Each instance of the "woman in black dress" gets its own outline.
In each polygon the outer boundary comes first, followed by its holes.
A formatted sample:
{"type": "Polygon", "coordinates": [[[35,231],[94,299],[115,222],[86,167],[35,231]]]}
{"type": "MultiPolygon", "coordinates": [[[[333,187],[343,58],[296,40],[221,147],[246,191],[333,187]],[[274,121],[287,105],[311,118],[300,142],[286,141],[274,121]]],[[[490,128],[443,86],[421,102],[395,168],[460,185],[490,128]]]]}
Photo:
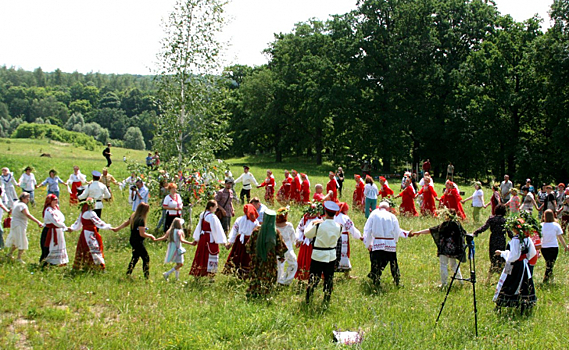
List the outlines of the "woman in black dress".
{"type": "Polygon", "coordinates": [[[499,256],[494,255],[496,250],[504,250],[506,246],[506,232],[510,238],[514,237],[511,231],[506,231],[505,229],[506,217],[505,219],[506,211],[506,206],[500,203],[495,209],[495,215],[490,216],[484,225],[473,232],[473,235],[476,237],[490,227],[491,233],[489,241],[489,255],[491,264],[487,279],[487,283],[489,284],[492,273],[500,273],[504,267],[504,260],[499,256]]]}

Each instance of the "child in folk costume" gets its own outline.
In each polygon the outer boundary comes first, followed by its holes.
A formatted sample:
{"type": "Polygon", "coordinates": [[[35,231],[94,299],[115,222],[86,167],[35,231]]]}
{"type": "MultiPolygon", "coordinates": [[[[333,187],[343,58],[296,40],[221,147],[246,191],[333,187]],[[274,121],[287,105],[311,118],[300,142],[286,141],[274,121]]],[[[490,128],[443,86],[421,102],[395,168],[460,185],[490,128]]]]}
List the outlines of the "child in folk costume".
{"type": "Polygon", "coordinates": [[[536,254],[536,250],[534,244],[529,236],[532,229],[531,225],[526,224],[525,219],[513,217],[506,222],[506,227],[514,233],[514,236],[504,251],[496,250],[495,255],[500,256],[507,262],[499,280],[493,300],[496,304],[497,308],[506,307],[518,307],[523,311],[532,307],[536,304],[537,300],[532,276],[528,264],[528,259],[532,259],[536,254]]]}
{"type": "Polygon", "coordinates": [[[274,204],[275,184],[275,179],[271,170],[267,170],[267,177],[264,182],[260,184],[257,188],[264,187],[265,187],[265,197],[264,197],[266,202],[271,204],[272,205],[274,204]]]}
{"type": "Polygon", "coordinates": [[[197,242],[197,247],[191,269],[189,274],[197,277],[208,276],[213,277],[217,272],[219,256],[219,244],[226,244],[227,240],[221,223],[217,216],[214,214],[217,208],[217,202],[214,200],[209,200],[204,211],[200,216],[198,224],[195,229],[193,236],[195,242],[197,242]]]}
{"type": "Polygon", "coordinates": [[[295,278],[301,281],[308,281],[310,274],[310,269],[313,246],[312,245],[312,241],[304,236],[304,231],[308,224],[313,221],[320,218],[323,213],[323,207],[321,202],[311,204],[301,219],[296,229],[296,245],[300,248],[298,256],[298,267],[295,278]]]}
{"type": "Polygon", "coordinates": [[[289,207],[278,209],[276,213],[276,226],[288,250],[284,255],[284,261],[279,262],[278,278],[277,279],[278,283],[284,285],[290,285],[294,279],[298,266],[297,257],[294,251],[294,247],[296,239],[295,230],[292,224],[287,221],[288,217],[289,207]],[[287,265],[285,270],[285,264],[287,265]]]}
{"type": "Polygon", "coordinates": [[[354,178],[356,182],[356,186],[353,195],[353,206],[358,209],[363,211],[365,202],[364,190],[365,188],[365,183],[361,176],[355,173],[354,178]]]}
{"type": "Polygon", "coordinates": [[[198,243],[186,241],[183,228],[184,220],[180,218],[175,218],[169,230],[161,237],[155,240],[159,241],[168,240],[168,246],[164,263],[177,263],[174,267],[168,271],[163,273],[164,280],[168,280],[171,273],[175,272],[176,280],[179,280],[179,273],[184,261],[184,253],[187,251],[182,247],[182,243],[190,245],[195,245],[198,243]]]}
{"type": "Polygon", "coordinates": [[[405,189],[398,195],[393,198],[397,198],[402,197],[402,203],[400,207],[400,211],[401,215],[412,216],[418,216],[418,212],[416,210],[415,204],[414,200],[416,195],[413,187],[411,183],[411,180],[408,176],[405,181],[405,189]]]}
{"type": "Polygon", "coordinates": [[[251,204],[246,204],[243,209],[245,215],[237,218],[230,232],[229,242],[225,245],[228,250],[231,246],[231,249],[223,270],[223,274],[235,274],[238,278],[246,279],[249,277],[251,266],[251,256],[245,251],[245,246],[255,228],[260,225],[257,219],[259,215],[255,207],[251,204]]]}
{"type": "Polygon", "coordinates": [[[361,240],[363,241],[363,237],[347,214],[349,207],[347,203],[340,203],[340,209],[334,219],[335,222],[341,225],[342,232],[336,249],[336,272],[344,272],[347,279],[348,278],[356,278],[349,275],[349,272],[352,268],[350,260],[350,244],[349,235],[351,234],[354,239],[361,240]]]}
{"type": "Polygon", "coordinates": [[[40,259],[40,264],[46,265],[65,266],[69,261],[67,252],[64,232],[67,228],[64,222],[65,218],[63,214],[59,209],[57,196],[54,194],[49,194],[46,198],[43,211],[43,218],[45,226],[42,231],[40,243],[42,253],[40,259]]]}
{"type": "Polygon", "coordinates": [[[379,187],[380,193],[382,197],[383,198],[391,196],[394,194],[394,191],[389,187],[388,182],[386,178],[382,176],[380,176],[379,179],[380,186],[379,187]]]}
{"type": "Polygon", "coordinates": [[[78,166],[73,166],[73,173],[68,177],[67,184],[70,195],[69,200],[70,205],[75,205],[79,202],[78,197],[78,189],[87,183],[86,176],[81,173],[78,166]]]}
{"type": "Polygon", "coordinates": [[[461,272],[458,266],[458,261],[465,262],[466,260],[465,248],[466,248],[465,242],[466,232],[458,220],[456,211],[452,209],[444,209],[438,214],[443,216],[445,221],[439,225],[431,228],[419,231],[413,233],[414,236],[430,233],[437,247],[437,256],[439,257],[440,267],[441,288],[446,286],[448,277],[448,265],[450,265],[451,273],[456,273],[456,278],[461,282],[462,277],[461,272]]]}
{"type": "Polygon", "coordinates": [[[18,200],[18,196],[15,188],[18,184],[15,179],[13,173],[10,172],[9,168],[4,167],[6,168],[2,168],[1,183],[4,193],[3,191],[2,199],[4,203],[8,209],[12,209],[14,204],[18,200]]]}
{"type": "Polygon", "coordinates": [[[300,195],[300,200],[303,204],[310,203],[310,196],[311,192],[310,187],[310,182],[307,175],[303,173],[300,174],[302,181],[300,195]]]}
{"type": "Polygon", "coordinates": [[[104,252],[102,238],[98,231],[100,229],[111,230],[115,232],[118,230],[110,225],[101,220],[93,210],[95,204],[95,200],[89,197],[85,201],[80,203],[81,209],[81,213],[76,221],[72,226],[68,228],[67,232],[81,230],[77,245],[73,269],[77,270],[85,268],[96,268],[101,270],[105,270],[104,252]]]}
{"type": "Polygon", "coordinates": [[[441,204],[445,207],[449,209],[454,209],[462,220],[466,219],[466,215],[464,212],[461,202],[462,198],[459,193],[458,189],[454,183],[448,180],[445,184],[445,191],[443,195],[439,200],[441,204]]]}
{"type": "Polygon", "coordinates": [[[422,188],[418,191],[417,196],[422,196],[422,202],[420,208],[422,215],[427,216],[436,216],[436,203],[435,201],[438,196],[435,190],[430,177],[426,176],[422,179],[423,183],[422,188]]]}

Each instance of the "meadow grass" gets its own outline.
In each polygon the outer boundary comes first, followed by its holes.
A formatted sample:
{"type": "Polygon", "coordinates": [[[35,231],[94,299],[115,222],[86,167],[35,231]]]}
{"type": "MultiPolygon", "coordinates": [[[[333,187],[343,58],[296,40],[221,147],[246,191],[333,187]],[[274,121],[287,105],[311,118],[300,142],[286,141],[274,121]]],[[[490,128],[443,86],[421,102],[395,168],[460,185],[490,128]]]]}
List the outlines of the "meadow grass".
{"type": "MultiPolygon", "coordinates": [[[[40,269],[37,264],[40,253],[38,227],[31,223],[28,230],[30,246],[24,257],[25,266],[4,259],[0,260],[0,349],[334,349],[338,347],[332,340],[332,329],[363,331],[362,349],[519,349],[566,349],[569,304],[567,254],[561,252],[555,268],[555,283],[543,285],[544,261],[540,259],[535,269],[538,304],[531,315],[523,317],[512,311],[495,312],[492,299],[498,275],[493,275],[490,283],[485,282],[488,269],[488,231],[476,239],[477,290],[479,337],[475,338],[471,284],[453,287],[438,326],[433,326],[445,293],[439,289],[439,267],[435,244],[429,236],[401,239],[398,244],[398,255],[403,287],[395,287],[388,268],[384,272],[381,290],[374,290],[368,282],[369,256],[362,243],[352,240],[352,275],[359,278],[347,281],[342,275],[336,275],[331,306],[326,309],[321,306],[322,292],[317,290],[310,306],[304,306],[305,287],[295,281],[292,286],[279,288],[269,299],[249,301],[245,298],[246,283],[229,276],[217,275],[214,283],[187,276],[196,247],[188,247],[179,282],[165,282],[160,274],[172,267],[163,265],[166,242],[146,242],[151,261],[151,278],[147,281],[142,276],[141,266],[137,266],[132,280],[125,277],[126,268],[131,256],[128,229],[120,232],[102,231],[108,273],[74,273],[69,267],[40,269]]],[[[3,150],[0,165],[10,167],[18,173],[27,165],[34,165],[39,182],[53,166],[65,181],[75,163],[87,174],[93,169],[101,169],[106,163],[99,151],[91,152],[64,145],[34,140],[0,140],[3,150]],[[40,153],[50,153],[52,158],[38,158],[40,153]]],[[[327,182],[327,171],[333,169],[327,164],[317,167],[304,160],[278,164],[260,156],[227,160],[235,177],[241,174],[243,164],[248,164],[259,182],[263,180],[266,168],[271,168],[280,184],[284,168],[294,168],[309,175],[312,185],[327,182]]],[[[131,212],[126,195],[114,187],[115,201],[103,210],[103,219],[115,226],[127,219],[131,212]]],[[[114,161],[110,171],[119,181],[129,176],[121,156],[144,161],[145,152],[113,149],[114,161]]],[[[437,225],[440,220],[432,218],[400,218],[401,228],[417,230],[437,225]]],[[[62,187],[61,208],[69,225],[78,217],[79,209],[68,205],[68,195],[62,187]]],[[[78,233],[66,233],[67,251],[73,260],[78,233]]],[[[349,169],[343,197],[351,203],[354,181],[349,169]]],[[[36,191],[37,205],[30,212],[39,218],[45,192],[44,187],[36,191]]],[[[362,231],[366,219],[363,214],[352,210],[349,214],[362,231]]],[[[296,226],[302,214],[301,208],[293,207],[288,219],[296,226]]],[[[464,225],[470,233],[479,226],[467,220],[464,225]]],[[[470,195],[473,187],[463,183],[460,188],[470,195]]],[[[225,260],[229,251],[221,249],[220,266],[225,260]]],[[[262,198],[263,189],[254,189],[252,194],[262,198]]],[[[463,275],[468,277],[468,262],[462,266],[463,275]]],[[[149,226],[155,228],[157,217],[151,216],[149,226]]],[[[400,181],[393,179],[391,187],[397,189],[400,181]]],[[[437,192],[442,191],[442,183],[436,183],[437,192]]],[[[157,198],[151,198],[152,206],[157,207],[157,198]]],[[[238,206],[235,213],[240,216],[243,210],[238,206]]],[[[467,215],[471,216],[473,210],[467,205],[467,215]]],[[[491,192],[485,188],[486,201],[491,192]]]]}

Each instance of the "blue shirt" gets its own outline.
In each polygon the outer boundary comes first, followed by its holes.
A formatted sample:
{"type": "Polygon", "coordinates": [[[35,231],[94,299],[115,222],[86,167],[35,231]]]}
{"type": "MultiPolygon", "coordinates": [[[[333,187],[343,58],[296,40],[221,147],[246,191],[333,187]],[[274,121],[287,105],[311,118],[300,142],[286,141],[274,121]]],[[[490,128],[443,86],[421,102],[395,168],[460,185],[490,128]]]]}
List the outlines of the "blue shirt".
{"type": "Polygon", "coordinates": [[[135,211],[139,204],[142,203],[148,203],[148,199],[149,191],[147,187],[143,186],[139,189],[138,190],[139,195],[140,193],[140,198],[138,195],[134,190],[133,193],[134,198],[132,202],[132,211],[135,211]]]}
{"type": "Polygon", "coordinates": [[[43,186],[47,184],[48,188],[47,186],[48,191],[53,192],[59,192],[60,190],[58,184],[58,183],[65,184],[58,176],[54,176],[56,177],[49,177],[44,180],[41,184],[41,186],[43,186]]]}
{"type": "Polygon", "coordinates": [[[153,161],[153,157],[151,156],[147,156],[146,159],[146,164],[148,165],[152,165],[153,161]]]}

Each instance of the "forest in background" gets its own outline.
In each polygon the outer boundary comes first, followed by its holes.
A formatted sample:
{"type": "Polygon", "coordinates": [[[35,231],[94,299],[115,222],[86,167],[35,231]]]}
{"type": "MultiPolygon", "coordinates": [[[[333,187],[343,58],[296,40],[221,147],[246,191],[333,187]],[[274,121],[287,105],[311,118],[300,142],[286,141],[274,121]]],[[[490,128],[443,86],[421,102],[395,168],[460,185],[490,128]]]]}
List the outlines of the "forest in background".
{"type": "MultiPolygon", "coordinates": [[[[228,157],[259,153],[274,154],[277,162],[286,157],[311,157],[318,164],[325,160],[346,166],[357,166],[365,159],[380,159],[383,172],[390,172],[429,158],[439,176],[450,160],[466,178],[485,178],[509,173],[515,181],[531,177],[540,181],[569,181],[569,159],[564,156],[564,144],[569,131],[567,120],[569,61],[569,0],[554,0],[551,11],[552,26],[544,32],[541,19],[536,17],[520,22],[499,14],[492,1],[470,0],[368,0],[359,2],[356,10],[321,21],[311,19],[296,25],[292,32],[278,34],[266,50],[270,63],[256,67],[236,65],[225,69],[218,87],[223,91],[225,112],[219,116],[227,130],[218,137],[230,138],[233,146],[218,156],[228,157]]],[[[152,141],[160,112],[156,106],[156,82],[152,76],[64,73],[58,70],[47,74],[39,68],[31,72],[0,66],[0,136],[9,136],[21,122],[49,123],[93,136],[100,142],[108,141],[133,148],[134,134],[140,134],[146,149],[154,148],[152,141]]]]}

